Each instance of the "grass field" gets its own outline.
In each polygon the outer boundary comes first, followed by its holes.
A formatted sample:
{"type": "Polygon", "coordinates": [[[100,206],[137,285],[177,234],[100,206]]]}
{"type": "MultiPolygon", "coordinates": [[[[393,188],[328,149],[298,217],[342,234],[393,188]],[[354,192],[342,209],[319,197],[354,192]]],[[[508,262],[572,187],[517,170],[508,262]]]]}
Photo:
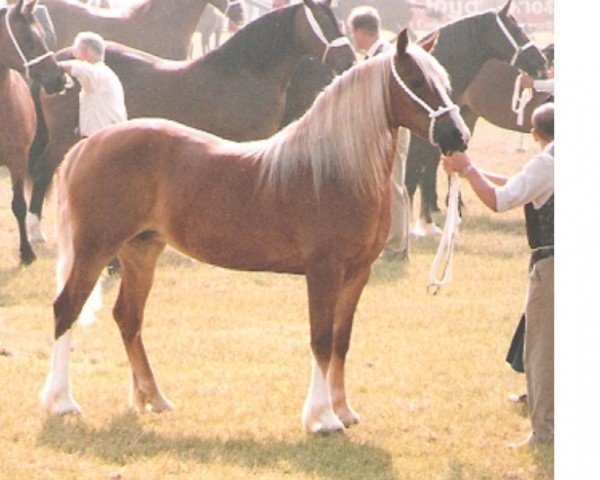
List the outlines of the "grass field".
{"type": "MultiPolygon", "coordinates": [[[[309,438],[300,425],[300,411],[308,387],[310,364],[305,284],[303,277],[258,273],[239,273],[199,264],[172,251],[163,253],[146,313],[145,344],[159,383],[176,408],[167,413],[135,415],[128,407],[129,367],[119,334],[110,314],[118,285],[113,279],[105,283],[105,305],[96,324],[76,330],[71,363],[73,394],[85,410],[81,418],[48,418],[37,399],[48,369],[52,343],[55,246],[54,218],[55,198],[48,199],[44,224],[50,243],[36,249],[40,260],[28,268],[19,267],[16,224],[10,211],[10,188],[6,169],[0,169],[0,345],[11,355],[0,357],[0,479],[246,479],[493,479],[551,479],[554,473],[552,448],[514,452],[505,447],[508,442],[524,438],[529,428],[525,409],[507,403],[508,393],[525,391],[524,377],[511,370],[503,359],[523,304],[528,256],[521,211],[495,215],[484,210],[467,187],[463,188],[467,209],[456,248],[453,281],[437,297],[426,294],[428,271],[438,244],[436,240],[413,241],[409,264],[375,262],[371,279],[359,304],[347,370],[347,385],[351,402],[363,421],[344,436],[309,438]]],[[[524,152],[517,152],[521,136],[480,123],[469,150],[482,167],[511,175],[536,151],[532,140],[523,136],[524,152]]],[[[445,193],[445,182],[440,174],[441,195],[445,193]]]]}

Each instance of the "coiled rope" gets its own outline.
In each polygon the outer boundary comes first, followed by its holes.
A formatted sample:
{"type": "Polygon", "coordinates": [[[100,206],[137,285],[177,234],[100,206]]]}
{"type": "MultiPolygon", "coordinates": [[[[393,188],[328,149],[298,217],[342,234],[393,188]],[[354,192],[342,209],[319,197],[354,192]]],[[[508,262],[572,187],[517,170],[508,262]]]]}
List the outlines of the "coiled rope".
{"type": "Polygon", "coordinates": [[[436,255],[432,264],[429,275],[429,285],[427,289],[428,293],[435,295],[439,292],[442,287],[450,283],[452,276],[452,264],[454,248],[454,241],[457,234],[460,221],[459,206],[460,184],[459,174],[455,172],[450,175],[449,197],[447,213],[444,227],[436,255]]]}

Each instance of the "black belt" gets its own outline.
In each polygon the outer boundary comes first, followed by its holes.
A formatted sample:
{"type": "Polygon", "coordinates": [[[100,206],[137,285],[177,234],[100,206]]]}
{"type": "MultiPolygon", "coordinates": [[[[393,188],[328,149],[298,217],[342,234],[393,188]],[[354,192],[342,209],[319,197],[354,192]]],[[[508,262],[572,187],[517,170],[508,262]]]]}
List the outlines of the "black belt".
{"type": "Polygon", "coordinates": [[[543,259],[548,258],[554,256],[554,249],[553,245],[548,247],[543,247],[532,250],[529,266],[531,268],[534,264],[543,259]]]}

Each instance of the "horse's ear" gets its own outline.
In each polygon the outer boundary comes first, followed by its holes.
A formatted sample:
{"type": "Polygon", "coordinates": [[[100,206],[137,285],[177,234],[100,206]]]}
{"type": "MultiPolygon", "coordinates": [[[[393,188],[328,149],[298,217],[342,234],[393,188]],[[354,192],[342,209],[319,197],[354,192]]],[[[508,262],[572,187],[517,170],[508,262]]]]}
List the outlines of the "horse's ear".
{"type": "Polygon", "coordinates": [[[303,0],[304,3],[308,8],[312,9],[316,7],[316,4],[314,0],[303,0]]]}
{"type": "Polygon", "coordinates": [[[20,13],[23,13],[23,8],[24,0],[19,0],[17,4],[13,7],[20,13]]]}
{"type": "Polygon", "coordinates": [[[402,30],[398,36],[397,41],[397,52],[398,56],[400,56],[407,52],[406,51],[409,42],[408,33],[408,29],[406,28],[402,30]]]}
{"type": "Polygon", "coordinates": [[[439,37],[439,31],[436,31],[426,37],[420,45],[424,50],[428,52],[432,52],[436,45],[439,37]]]}
{"type": "Polygon", "coordinates": [[[502,8],[499,12],[499,15],[506,17],[508,16],[512,2],[512,0],[508,0],[506,4],[502,8]]]}
{"type": "Polygon", "coordinates": [[[38,2],[38,0],[34,0],[30,2],[25,4],[23,7],[22,12],[24,13],[28,13],[33,14],[38,2]]]}

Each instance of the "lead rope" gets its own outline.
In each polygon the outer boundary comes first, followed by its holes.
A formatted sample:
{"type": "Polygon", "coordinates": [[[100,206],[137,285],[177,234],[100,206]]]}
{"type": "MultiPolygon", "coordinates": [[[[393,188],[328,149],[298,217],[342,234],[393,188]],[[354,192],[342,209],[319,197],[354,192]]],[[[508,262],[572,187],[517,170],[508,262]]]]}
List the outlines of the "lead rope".
{"type": "Polygon", "coordinates": [[[517,114],[517,125],[522,126],[524,122],[524,115],[526,107],[533,97],[533,93],[531,89],[524,89],[521,93],[521,85],[522,75],[518,75],[516,79],[513,93],[512,104],[511,106],[514,113],[517,114]]]}
{"type": "Polygon", "coordinates": [[[452,264],[454,248],[454,241],[457,234],[460,221],[459,208],[460,180],[457,172],[450,174],[449,200],[446,219],[439,246],[430,270],[429,277],[429,285],[427,289],[428,293],[435,295],[440,291],[442,287],[450,283],[452,276],[452,264]],[[441,278],[437,276],[441,273],[441,278]],[[441,267],[442,260],[444,263],[441,267]]]}

